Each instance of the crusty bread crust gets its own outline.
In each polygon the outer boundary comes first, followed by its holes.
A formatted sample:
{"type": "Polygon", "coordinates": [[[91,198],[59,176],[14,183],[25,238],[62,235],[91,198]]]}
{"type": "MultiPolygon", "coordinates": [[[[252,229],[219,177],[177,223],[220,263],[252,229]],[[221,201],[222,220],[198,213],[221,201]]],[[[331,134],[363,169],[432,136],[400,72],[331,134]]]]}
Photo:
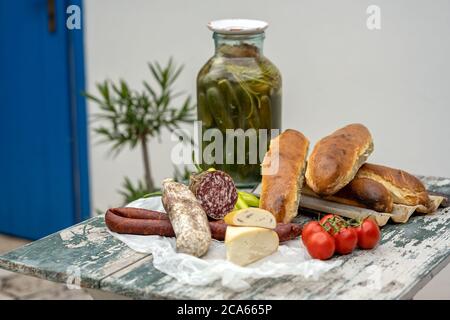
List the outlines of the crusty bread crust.
{"type": "Polygon", "coordinates": [[[419,179],[408,173],[402,170],[379,165],[366,163],[359,170],[356,177],[372,179],[384,185],[391,193],[393,197],[394,203],[402,204],[411,206],[420,205],[430,209],[432,211],[431,201],[425,187],[419,179]]]}
{"type": "Polygon", "coordinates": [[[288,223],[297,215],[300,198],[301,188],[303,185],[303,179],[309,144],[309,140],[301,133],[295,130],[288,129],[271,141],[270,147],[265,156],[262,166],[262,185],[260,201],[260,208],[270,211],[275,217],[278,222],[288,223]],[[276,161],[278,161],[278,170],[271,172],[267,169],[276,161]]]}
{"type": "Polygon", "coordinates": [[[322,196],[328,196],[333,194],[340,190],[352,180],[361,166],[366,160],[373,150],[373,143],[371,135],[368,129],[363,124],[350,124],[321,139],[315,146],[309,158],[305,177],[308,185],[314,192],[322,196]]]}

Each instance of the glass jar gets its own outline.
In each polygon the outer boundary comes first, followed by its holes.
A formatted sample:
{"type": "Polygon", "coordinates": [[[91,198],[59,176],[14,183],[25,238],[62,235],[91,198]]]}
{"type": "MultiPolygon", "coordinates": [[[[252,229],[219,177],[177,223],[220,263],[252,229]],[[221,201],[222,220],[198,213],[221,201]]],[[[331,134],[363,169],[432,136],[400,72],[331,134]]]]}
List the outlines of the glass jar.
{"type": "Polygon", "coordinates": [[[281,129],[281,90],[282,86],[280,73],[273,63],[268,60],[263,54],[263,42],[267,23],[254,20],[220,20],[211,22],[208,26],[214,31],[213,36],[215,43],[215,53],[200,70],[197,79],[197,108],[198,120],[202,122],[203,136],[208,129],[218,129],[223,135],[223,143],[222,162],[215,154],[214,161],[205,161],[205,156],[203,152],[211,142],[203,139],[201,151],[203,156],[203,162],[199,165],[205,169],[211,167],[225,171],[232,176],[238,186],[252,186],[260,183],[260,164],[270,141],[271,129],[281,129]],[[227,129],[242,129],[247,133],[249,129],[255,129],[257,133],[256,140],[258,154],[255,161],[255,149],[250,147],[250,143],[255,142],[247,134],[244,149],[237,144],[230,150],[226,145],[230,138],[225,136],[227,129]],[[261,134],[266,136],[264,142],[260,146],[261,134]],[[230,156],[230,152],[236,153],[230,156]],[[243,164],[242,158],[246,159],[243,164]]]}

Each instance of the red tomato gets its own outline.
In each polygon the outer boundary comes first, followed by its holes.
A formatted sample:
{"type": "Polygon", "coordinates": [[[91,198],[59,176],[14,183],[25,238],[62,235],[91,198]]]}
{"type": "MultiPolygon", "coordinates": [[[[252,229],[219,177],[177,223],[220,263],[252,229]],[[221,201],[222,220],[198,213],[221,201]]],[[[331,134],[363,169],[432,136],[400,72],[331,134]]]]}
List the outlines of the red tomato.
{"type": "Polygon", "coordinates": [[[324,228],[326,231],[332,235],[334,235],[338,230],[339,229],[345,226],[345,223],[340,216],[335,215],[331,214],[327,214],[322,218],[320,219],[320,223],[324,228]]]}
{"type": "Polygon", "coordinates": [[[357,232],[355,228],[349,227],[344,227],[334,234],[334,236],[336,247],[336,252],[343,255],[351,253],[356,247],[358,242],[358,237],[357,232]]]}
{"type": "Polygon", "coordinates": [[[306,241],[304,240],[305,245],[308,252],[313,258],[322,260],[326,260],[332,257],[335,251],[335,242],[333,238],[330,234],[325,231],[321,231],[310,234],[306,241]]]}
{"type": "Polygon", "coordinates": [[[312,221],[305,224],[305,225],[302,230],[302,237],[303,241],[306,241],[309,236],[314,233],[324,231],[324,229],[318,221],[312,221]]]}
{"type": "Polygon", "coordinates": [[[381,237],[381,233],[379,228],[377,224],[371,219],[365,219],[361,224],[361,225],[356,228],[358,240],[358,246],[362,249],[371,249],[375,247],[379,241],[381,237]]]}

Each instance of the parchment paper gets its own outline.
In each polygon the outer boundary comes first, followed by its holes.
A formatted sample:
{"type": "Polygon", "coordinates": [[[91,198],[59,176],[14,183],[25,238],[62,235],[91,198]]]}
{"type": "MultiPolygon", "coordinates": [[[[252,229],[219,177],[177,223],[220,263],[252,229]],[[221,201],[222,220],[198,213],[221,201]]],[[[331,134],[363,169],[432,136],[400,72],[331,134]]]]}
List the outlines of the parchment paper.
{"type": "MultiPolygon", "coordinates": [[[[279,250],[270,256],[256,262],[245,267],[241,267],[226,260],[226,249],[223,242],[213,240],[207,254],[200,259],[189,255],[175,252],[175,239],[166,237],[119,234],[108,231],[115,237],[137,252],[153,254],[153,266],[160,271],[186,284],[198,286],[205,286],[219,279],[224,287],[236,291],[242,291],[250,288],[249,279],[276,278],[289,275],[298,275],[310,280],[318,280],[321,275],[341,264],[340,260],[322,261],[311,258],[299,239],[286,242],[279,246],[279,250]]],[[[129,204],[128,207],[134,207],[165,212],[159,196],[145,199],[140,199],[129,204]]]]}

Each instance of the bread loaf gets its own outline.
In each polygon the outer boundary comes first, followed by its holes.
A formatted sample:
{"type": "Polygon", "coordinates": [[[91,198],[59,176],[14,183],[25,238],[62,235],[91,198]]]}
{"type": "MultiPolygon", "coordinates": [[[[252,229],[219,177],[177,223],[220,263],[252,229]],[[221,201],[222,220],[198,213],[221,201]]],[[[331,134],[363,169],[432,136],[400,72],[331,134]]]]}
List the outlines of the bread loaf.
{"type": "Polygon", "coordinates": [[[297,215],[300,198],[301,187],[303,186],[303,179],[307,155],[309,144],[309,140],[301,133],[295,130],[288,129],[271,141],[269,150],[266,154],[262,164],[262,184],[260,202],[260,208],[270,211],[275,217],[278,222],[288,223],[297,215]]]}
{"type": "Polygon", "coordinates": [[[425,187],[420,180],[405,171],[384,166],[366,163],[359,170],[357,174],[357,178],[367,178],[381,183],[392,195],[394,203],[412,206],[419,206],[416,211],[424,213],[429,213],[434,209],[425,187]]]}
{"type": "Polygon", "coordinates": [[[340,190],[352,180],[356,174],[358,170],[366,160],[373,150],[373,144],[371,135],[367,128],[361,124],[351,124],[338,130],[317,142],[309,158],[305,176],[308,186],[316,193],[322,196],[328,196],[333,194],[340,190]]]}

